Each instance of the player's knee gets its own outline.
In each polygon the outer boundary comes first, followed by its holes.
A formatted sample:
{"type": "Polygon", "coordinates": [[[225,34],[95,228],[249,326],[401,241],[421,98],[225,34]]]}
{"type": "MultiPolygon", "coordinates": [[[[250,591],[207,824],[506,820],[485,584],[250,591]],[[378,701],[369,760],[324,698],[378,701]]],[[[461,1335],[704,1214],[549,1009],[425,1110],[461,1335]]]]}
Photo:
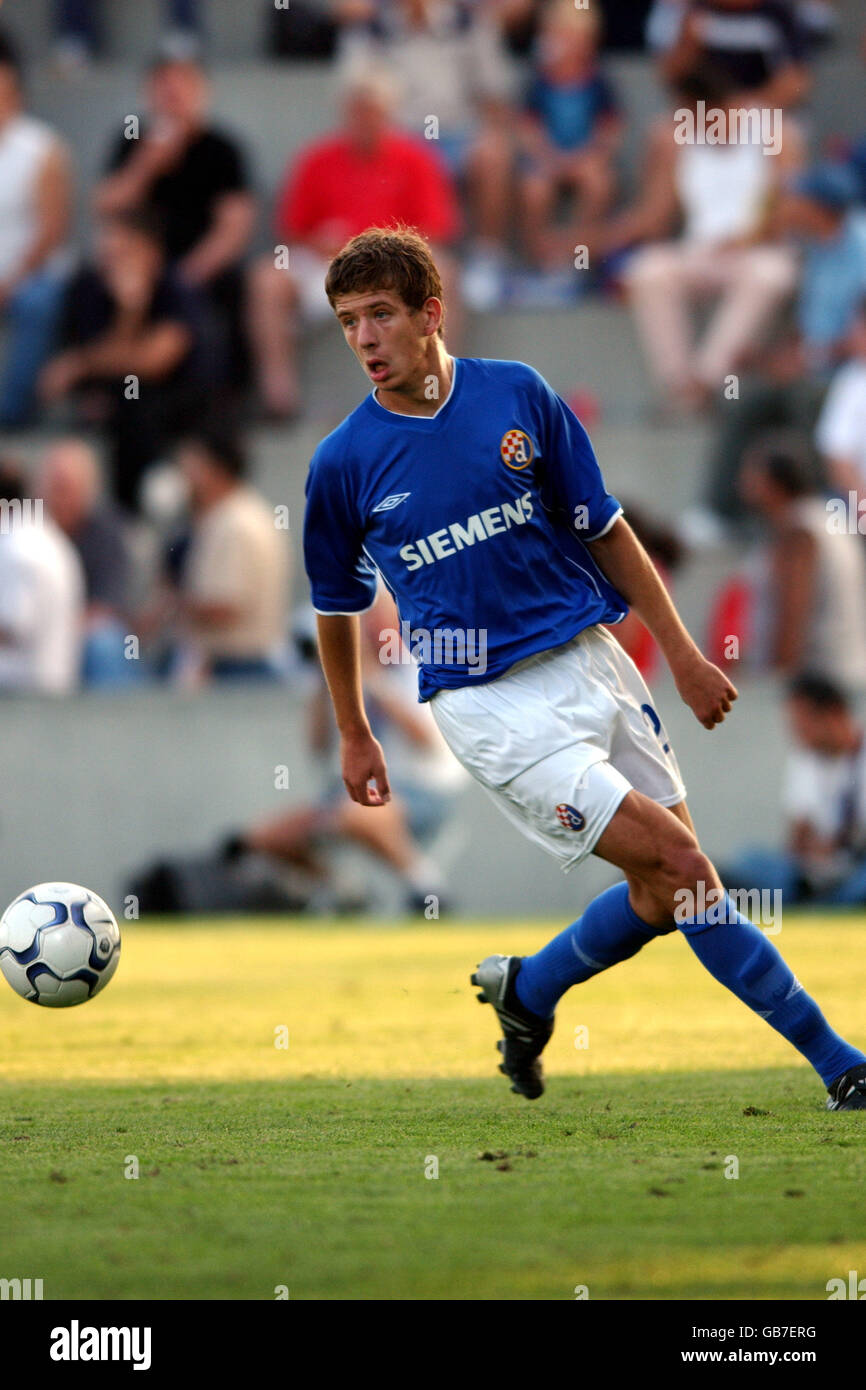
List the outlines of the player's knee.
{"type": "Polygon", "coordinates": [[[658,868],[654,878],[654,886],[667,905],[681,901],[681,895],[684,891],[697,896],[701,883],[706,890],[715,883],[715,873],[711,862],[696,843],[677,843],[660,851],[658,868]]]}

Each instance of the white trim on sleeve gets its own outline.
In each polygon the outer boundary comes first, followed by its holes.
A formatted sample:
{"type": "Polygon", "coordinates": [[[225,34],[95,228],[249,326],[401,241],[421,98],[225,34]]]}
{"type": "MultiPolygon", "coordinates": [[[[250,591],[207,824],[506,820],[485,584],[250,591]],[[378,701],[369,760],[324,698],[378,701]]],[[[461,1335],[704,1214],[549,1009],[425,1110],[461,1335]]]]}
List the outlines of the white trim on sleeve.
{"type": "Polygon", "coordinates": [[[603,528],[591,536],[581,537],[584,541],[592,541],[603,537],[609,530],[617,519],[623,515],[623,509],[620,505],[614,513],[606,523],[603,528]]]}

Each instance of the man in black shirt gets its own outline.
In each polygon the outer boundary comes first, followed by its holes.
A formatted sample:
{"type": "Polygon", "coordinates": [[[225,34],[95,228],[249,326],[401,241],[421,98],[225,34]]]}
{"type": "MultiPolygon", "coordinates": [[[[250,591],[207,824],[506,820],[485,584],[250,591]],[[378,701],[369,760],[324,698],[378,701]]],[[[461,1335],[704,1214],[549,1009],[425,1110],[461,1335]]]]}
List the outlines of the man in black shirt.
{"type": "Polygon", "coordinates": [[[244,375],[241,323],[241,263],[252,236],[256,209],[242,155],[234,140],[208,124],[209,87],[204,72],[195,61],[161,58],[152,65],[147,75],[146,94],[149,119],[141,129],[126,128],[111,152],[106,175],[95,190],[96,211],[107,216],[148,206],[158,211],[164,228],[166,254],[185,283],[206,293],[221,315],[231,346],[234,375],[244,375]]]}
{"type": "Polygon", "coordinates": [[[218,353],[210,348],[206,309],[196,291],[181,283],[166,264],[159,233],[151,215],[140,213],[108,218],[99,231],[95,263],[80,270],[68,286],[62,312],[60,334],[61,351],[49,361],[40,378],[40,391],[46,403],[72,403],[80,422],[104,426],[110,443],[113,495],[130,510],[139,506],[139,482],[147,467],[161,456],[203,405],[207,388],[220,380],[218,353]]]}

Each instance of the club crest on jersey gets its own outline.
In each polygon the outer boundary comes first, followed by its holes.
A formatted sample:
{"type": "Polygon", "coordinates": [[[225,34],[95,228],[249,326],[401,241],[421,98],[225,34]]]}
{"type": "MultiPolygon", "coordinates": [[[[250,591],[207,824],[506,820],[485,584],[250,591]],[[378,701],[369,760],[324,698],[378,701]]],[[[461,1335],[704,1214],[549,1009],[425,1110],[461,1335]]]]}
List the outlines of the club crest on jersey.
{"type": "Polygon", "coordinates": [[[558,819],[564,828],[573,831],[581,831],[585,826],[585,817],[573,807],[566,803],[561,803],[556,808],[556,814],[558,819]]]}
{"type": "Polygon", "coordinates": [[[532,441],[526,433],[519,429],[511,429],[504,434],[500,443],[500,455],[506,466],[515,471],[520,471],[525,468],[531,463],[534,456],[534,447],[532,441]]]}

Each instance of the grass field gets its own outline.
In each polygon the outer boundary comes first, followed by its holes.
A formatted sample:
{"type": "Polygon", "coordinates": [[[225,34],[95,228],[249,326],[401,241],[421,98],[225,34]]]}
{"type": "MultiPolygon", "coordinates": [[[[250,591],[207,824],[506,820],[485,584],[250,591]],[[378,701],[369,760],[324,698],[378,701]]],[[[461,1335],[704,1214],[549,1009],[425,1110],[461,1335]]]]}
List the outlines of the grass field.
{"type": "MultiPolygon", "coordinates": [[[[709,978],[677,935],[567,995],[547,1055],[550,1090],[534,1105],[512,1095],[496,1068],[494,1015],[475,1003],[467,976],[490,950],[532,951],[552,933],[548,924],[294,925],[228,922],[215,925],[126,926],[121,969],[105,993],[84,1007],[57,1012],[24,1004],[0,981],[0,1035],[4,1039],[0,1115],[0,1176],[6,1213],[0,1237],[0,1277],[43,1278],[45,1298],[273,1299],[282,1285],[293,1298],[572,1299],[580,1285],[594,1298],[826,1298],[827,1280],[866,1270],[866,1114],[827,1114],[819,1081],[781,1039],[709,978]]],[[[866,1038],[863,916],[790,919],[775,940],[835,1025],[860,1043],[866,1038]]]]}

